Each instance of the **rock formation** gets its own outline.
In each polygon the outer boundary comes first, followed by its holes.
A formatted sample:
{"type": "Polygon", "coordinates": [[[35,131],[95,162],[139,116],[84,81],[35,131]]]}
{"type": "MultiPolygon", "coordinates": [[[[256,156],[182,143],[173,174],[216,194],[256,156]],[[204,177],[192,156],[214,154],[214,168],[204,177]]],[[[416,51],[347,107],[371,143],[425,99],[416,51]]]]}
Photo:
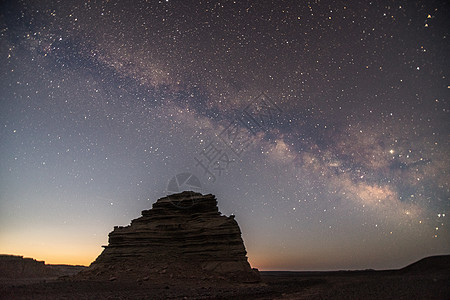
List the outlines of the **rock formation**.
{"type": "Polygon", "coordinates": [[[87,267],[82,266],[60,265],[47,265],[44,261],[40,261],[30,258],[25,258],[22,256],[0,254],[0,278],[16,279],[31,278],[50,278],[74,275],[87,267]]]}
{"type": "Polygon", "coordinates": [[[217,201],[214,195],[204,195],[193,192],[183,192],[162,198],[152,205],[152,209],[142,211],[142,216],[133,220],[130,225],[123,227],[116,226],[109,236],[109,243],[100,255],[91,265],[85,274],[90,274],[90,277],[115,279],[161,280],[165,278],[172,280],[179,279],[226,280],[234,282],[256,282],[261,281],[257,269],[252,269],[248,263],[240,229],[233,216],[223,216],[218,210],[217,201]]]}

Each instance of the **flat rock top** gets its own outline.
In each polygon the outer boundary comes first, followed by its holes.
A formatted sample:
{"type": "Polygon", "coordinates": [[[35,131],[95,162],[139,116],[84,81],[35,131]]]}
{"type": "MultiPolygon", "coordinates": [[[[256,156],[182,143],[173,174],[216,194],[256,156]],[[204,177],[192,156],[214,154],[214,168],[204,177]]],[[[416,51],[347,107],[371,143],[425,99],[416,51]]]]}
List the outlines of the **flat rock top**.
{"type": "Polygon", "coordinates": [[[174,200],[187,199],[198,199],[196,200],[205,199],[215,199],[215,195],[209,194],[203,195],[203,194],[191,191],[185,191],[176,194],[172,194],[162,198],[158,199],[157,202],[170,202],[174,200]]]}
{"type": "Polygon", "coordinates": [[[158,199],[156,203],[153,204],[152,209],[142,211],[142,215],[144,216],[157,213],[159,214],[163,211],[181,213],[192,213],[196,212],[203,213],[218,213],[217,201],[215,196],[211,194],[204,195],[191,191],[185,191],[180,193],[171,195],[158,199]]]}

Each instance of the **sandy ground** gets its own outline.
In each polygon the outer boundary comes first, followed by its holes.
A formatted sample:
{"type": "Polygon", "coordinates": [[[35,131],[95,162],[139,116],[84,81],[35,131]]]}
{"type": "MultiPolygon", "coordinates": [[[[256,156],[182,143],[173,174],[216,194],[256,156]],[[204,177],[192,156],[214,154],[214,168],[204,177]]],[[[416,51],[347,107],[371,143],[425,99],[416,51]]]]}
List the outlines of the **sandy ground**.
{"type": "Polygon", "coordinates": [[[407,273],[396,271],[332,272],[261,272],[263,284],[250,284],[232,285],[222,282],[211,283],[190,281],[162,283],[151,282],[95,281],[73,281],[53,279],[40,280],[0,280],[0,299],[7,299],[450,299],[450,272],[445,271],[422,273],[407,273]]]}

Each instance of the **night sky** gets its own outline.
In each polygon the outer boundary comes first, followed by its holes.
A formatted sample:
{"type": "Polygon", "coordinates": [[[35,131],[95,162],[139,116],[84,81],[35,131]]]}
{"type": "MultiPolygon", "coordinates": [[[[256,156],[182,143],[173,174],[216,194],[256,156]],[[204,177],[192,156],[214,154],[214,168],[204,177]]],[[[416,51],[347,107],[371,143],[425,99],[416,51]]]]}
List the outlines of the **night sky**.
{"type": "Polygon", "coordinates": [[[0,253],[23,255],[52,263],[89,264],[100,254],[114,225],[126,225],[167,193],[170,179],[185,172],[199,179],[202,192],[217,195],[220,212],[235,215],[241,229],[251,265],[262,270],[317,270],[398,268],[428,255],[450,254],[450,209],[449,102],[450,4],[442,1],[165,1],[2,1],[0,13],[0,253]]]}

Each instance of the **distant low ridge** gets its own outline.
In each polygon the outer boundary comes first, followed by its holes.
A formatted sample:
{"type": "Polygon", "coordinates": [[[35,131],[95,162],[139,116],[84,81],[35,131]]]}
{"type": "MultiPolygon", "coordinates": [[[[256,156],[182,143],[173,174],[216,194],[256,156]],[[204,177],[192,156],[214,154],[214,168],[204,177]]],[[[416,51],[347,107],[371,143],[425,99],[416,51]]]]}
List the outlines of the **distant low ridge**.
{"type": "Polygon", "coordinates": [[[260,282],[260,276],[257,270],[250,267],[246,256],[246,252],[239,227],[233,216],[224,216],[219,212],[215,196],[210,194],[206,195],[188,191],[158,199],[151,209],[142,211],[142,216],[131,221],[129,226],[122,227],[116,226],[109,236],[109,243],[100,255],[85,272],[79,274],[87,279],[130,280],[172,280],[182,279],[223,280],[234,282],[260,282]]]}
{"type": "Polygon", "coordinates": [[[448,270],[450,274],[450,255],[439,255],[437,256],[432,256],[424,258],[405,267],[399,270],[405,272],[424,272],[448,270]]]}
{"type": "Polygon", "coordinates": [[[13,279],[36,278],[50,278],[64,276],[70,276],[76,274],[87,267],[82,266],[62,265],[49,265],[42,261],[38,261],[32,258],[24,258],[23,256],[0,254],[0,279],[13,279]]]}

